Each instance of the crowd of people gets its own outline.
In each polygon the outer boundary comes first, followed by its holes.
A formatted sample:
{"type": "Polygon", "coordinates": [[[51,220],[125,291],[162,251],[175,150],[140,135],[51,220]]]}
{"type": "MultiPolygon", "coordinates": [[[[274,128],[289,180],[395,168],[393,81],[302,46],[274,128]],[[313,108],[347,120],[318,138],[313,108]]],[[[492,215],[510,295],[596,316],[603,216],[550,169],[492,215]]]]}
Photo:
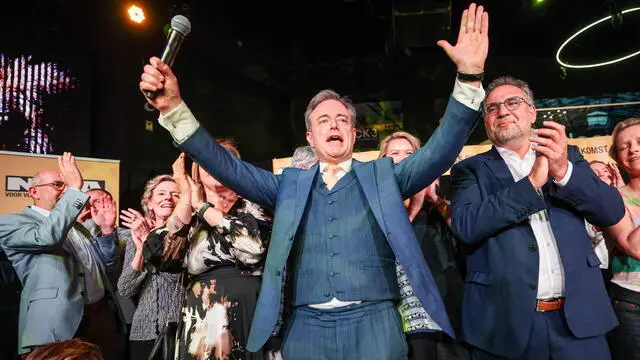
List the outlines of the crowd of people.
{"type": "Polygon", "coordinates": [[[34,202],[21,213],[0,216],[0,244],[6,259],[1,271],[3,283],[10,284],[12,270],[22,286],[17,327],[6,321],[5,330],[16,335],[15,353],[24,359],[465,359],[640,359],[640,344],[636,335],[640,296],[640,118],[622,120],[613,131],[610,155],[616,163],[586,162],[576,147],[568,145],[564,125],[550,121],[537,121],[533,93],[526,82],[507,75],[494,80],[484,89],[481,84],[488,47],[488,14],[473,3],[462,15],[459,37],[455,47],[444,40],[438,43],[455,64],[458,72],[444,117],[426,144],[407,132],[396,132],[380,141],[380,159],[363,163],[352,158],[356,134],[356,110],[350,100],[331,90],[322,90],[311,99],[304,115],[308,145],[294,150],[291,167],[276,175],[243,161],[235,143],[214,137],[198,122],[181,97],[176,76],[159,58],[152,58],[141,75],[140,90],[158,92],[149,103],[160,111],[159,123],[167,129],[181,153],[172,165],[172,172],[148,180],[138,209],[122,209],[118,226],[115,200],[107,191],[96,189],[82,193],[83,178],[71,153],[60,155],[57,169],[44,169],[34,175],[28,193],[34,202]],[[480,117],[493,146],[489,151],[453,164],[480,117]],[[443,196],[438,179],[451,167],[451,197],[443,196]]]}

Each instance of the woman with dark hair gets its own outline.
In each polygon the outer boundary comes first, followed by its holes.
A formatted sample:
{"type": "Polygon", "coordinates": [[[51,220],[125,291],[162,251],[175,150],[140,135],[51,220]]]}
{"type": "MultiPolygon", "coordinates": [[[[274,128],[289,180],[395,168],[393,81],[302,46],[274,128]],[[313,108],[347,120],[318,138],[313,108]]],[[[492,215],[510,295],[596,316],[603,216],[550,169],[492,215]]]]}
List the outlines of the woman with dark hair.
{"type": "Polygon", "coordinates": [[[152,349],[157,337],[163,329],[167,320],[177,321],[179,317],[180,300],[176,293],[177,281],[177,276],[173,274],[161,273],[150,267],[145,266],[143,254],[143,245],[151,229],[163,226],[173,211],[179,198],[179,189],[173,178],[168,175],[159,175],[148,181],[141,199],[142,213],[132,209],[122,210],[121,215],[122,225],[132,230],[120,234],[127,236],[123,239],[126,245],[123,269],[117,285],[118,292],[121,296],[137,300],[137,305],[132,321],[130,335],[130,359],[147,359],[152,349]]]}
{"type": "MultiPolygon", "coordinates": [[[[456,333],[460,331],[459,323],[462,297],[463,281],[460,273],[456,248],[456,241],[449,227],[450,219],[447,202],[438,194],[439,178],[405,202],[410,219],[428,265],[441,294],[447,312],[456,333]]],[[[407,280],[405,272],[400,265],[397,265],[398,278],[401,296],[398,306],[407,338],[409,349],[409,359],[415,360],[426,359],[470,359],[469,351],[459,342],[454,342],[437,327],[423,309],[419,301],[413,294],[413,290],[407,280]]],[[[398,163],[411,155],[421,146],[418,138],[406,132],[396,132],[381,140],[379,157],[391,157],[394,163],[398,163]]]]}
{"type": "MultiPolygon", "coordinates": [[[[145,247],[145,258],[163,271],[178,272],[186,270],[190,279],[182,309],[183,321],[178,343],[180,359],[246,359],[263,360],[263,352],[249,353],[245,348],[260,288],[262,272],[271,231],[271,215],[267,210],[240,197],[196,165],[192,166],[191,178],[185,174],[185,157],[183,153],[174,164],[174,176],[181,190],[180,200],[165,227],[155,230],[149,235],[145,247]]],[[[231,142],[218,140],[220,144],[239,157],[239,153],[231,142]]]]}

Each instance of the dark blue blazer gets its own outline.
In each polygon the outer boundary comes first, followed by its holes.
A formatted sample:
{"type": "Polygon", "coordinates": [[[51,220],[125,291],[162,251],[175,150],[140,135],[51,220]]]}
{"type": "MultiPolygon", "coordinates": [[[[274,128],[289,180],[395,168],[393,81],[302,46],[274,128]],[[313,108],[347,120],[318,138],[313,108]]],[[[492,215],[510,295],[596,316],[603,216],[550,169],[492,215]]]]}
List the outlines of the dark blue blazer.
{"type": "MultiPolygon", "coordinates": [[[[453,163],[477,121],[480,114],[451,98],[442,122],[427,144],[395,167],[390,157],[364,163],[353,160],[353,170],[379,226],[386,235],[388,241],[398,260],[405,268],[414,290],[426,310],[448,335],[455,337],[441,298],[417,241],[402,201],[424,188],[449,168],[453,163]]],[[[251,351],[258,351],[271,335],[279,315],[283,269],[286,263],[307,203],[315,174],[319,171],[317,165],[308,170],[288,168],[279,176],[242,161],[217,144],[201,126],[197,131],[179,146],[206,170],[224,184],[248,200],[275,209],[274,223],[263,276],[262,287],[255,312],[247,347],[251,351]]]]}
{"type": "Polygon", "coordinates": [[[592,171],[575,146],[568,146],[569,161],[573,164],[573,172],[568,183],[561,188],[550,180],[543,188],[544,199],[536,192],[527,177],[515,183],[505,162],[495,148],[461,162],[452,169],[453,207],[452,229],[469,250],[462,313],[462,335],[464,340],[477,347],[501,356],[516,357],[522,354],[528,342],[537,296],[539,257],[536,241],[527,217],[546,208],[564,266],[566,303],[564,308],[567,324],[572,334],[579,338],[603,335],[618,324],[607,295],[599,268],[599,262],[586,233],[584,220],[603,228],[615,224],[623,217],[625,212],[622,200],[617,190],[601,181],[592,171]]]}

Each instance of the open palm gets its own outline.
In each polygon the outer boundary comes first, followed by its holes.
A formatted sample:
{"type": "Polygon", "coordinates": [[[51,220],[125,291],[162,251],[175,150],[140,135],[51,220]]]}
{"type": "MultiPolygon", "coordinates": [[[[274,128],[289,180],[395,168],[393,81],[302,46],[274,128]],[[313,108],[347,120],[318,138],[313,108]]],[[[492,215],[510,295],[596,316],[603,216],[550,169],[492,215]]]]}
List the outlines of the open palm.
{"type": "Polygon", "coordinates": [[[442,47],[451,60],[456,64],[458,72],[469,74],[478,74],[484,72],[484,66],[488,53],[489,40],[488,36],[489,22],[488,13],[484,11],[483,6],[477,6],[474,2],[462,14],[460,29],[456,45],[452,46],[447,40],[440,40],[437,44],[442,47]]]}

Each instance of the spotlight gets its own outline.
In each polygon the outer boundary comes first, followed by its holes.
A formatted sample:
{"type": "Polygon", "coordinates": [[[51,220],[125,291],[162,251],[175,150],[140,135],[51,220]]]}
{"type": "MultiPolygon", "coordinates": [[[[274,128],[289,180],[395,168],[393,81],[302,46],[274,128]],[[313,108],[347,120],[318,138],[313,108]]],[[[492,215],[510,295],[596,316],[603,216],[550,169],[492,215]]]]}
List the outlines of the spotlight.
{"type": "Polygon", "coordinates": [[[131,5],[127,10],[130,20],[134,22],[139,24],[143,22],[145,19],[145,17],[143,9],[135,5],[131,5]]]}

